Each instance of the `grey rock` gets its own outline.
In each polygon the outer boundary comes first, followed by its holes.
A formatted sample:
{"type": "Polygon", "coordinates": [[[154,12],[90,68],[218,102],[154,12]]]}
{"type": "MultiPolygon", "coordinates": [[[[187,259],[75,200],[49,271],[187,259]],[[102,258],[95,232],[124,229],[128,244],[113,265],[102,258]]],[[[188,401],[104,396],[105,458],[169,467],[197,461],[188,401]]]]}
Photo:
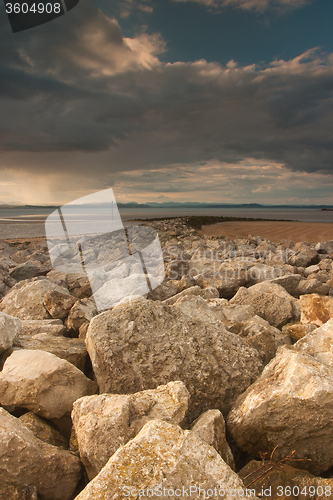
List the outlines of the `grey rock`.
{"type": "Polygon", "coordinates": [[[158,418],[172,423],[179,424],[183,422],[188,406],[189,394],[183,382],[172,382],[153,390],[144,391],[131,395],[125,395],[105,394],[80,398],[73,404],[72,418],[81,459],[85,467],[90,480],[97,475],[117,449],[125,444],[136,435],[149,420],[158,418]]]}
{"type": "Polygon", "coordinates": [[[19,417],[19,419],[27,428],[31,430],[35,437],[51,445],[59,447],[65,449],[68,447],[67,440],[60,433],[51,422],[43,418],[36,415],[32,412],[28,412],[19,417]]]}
{"type": "Polygon", "coordinates": [[[218,410],[209,410],[204,413],[191,425],[190,430],[198,435],[201,440],[205,442],[216,450],[231,469],[235,470],[235,465],[232,453],[226,439],[226,433],[225,422],[222,413],[218,410]]]}
{"type": "Polygon", "coordinates": [[[24,319],[49,319],[50,316],[43,304],[45,294],[49,291],[52,290],[63,292],[64,289],[49,280],[45,278],[34,278],[34,279],[21,282],[14,286],[3,299],[0,304],[0,310],[10,315],[24,319]]]}
{"type": "Polygon", "coordinates": [[[199,495],[199,488],[212,491],[211,499],[217,499],[219,490],[224,490],[226,500],[238,500],[242,497],[229,494],[244,488],[242,481],[223,460],[216,450],[201,440],[196,433],[189,431],[183,431],[179,426],[159,420],[152,420],[145,425],[138,435],[115,453],[101,471],[85,488],[75,500],[110,500],[116,498],[120,491],[124,497],[136,490],[136,496],[143,493],[154,498],[170,498],[169,490],[173,490],[173,495],[178,496],[182,495],[183,489],[189,494],[191,486],[198,489],[191,491],[191,495],[199,495]],[[158,487],[157,493],[151,493],[158,487]],[[216,487],[217,495],[213,494],[216,487]]]}
{"type": "Polygon", "coordinates": [[[261,377],[238,398],[234,407],[228,415],[227,424],[238,446],[247,452],[253,457],[259,457],[261,452],[270,455],[275,447],[274,460],[277,461],[287,456],[295,449],[294,458],[311,460],[297,462],[299,468],[303,468],[318,476],[333,465],[333,448],[330,437],[333,430],[333,422],[331,417],[333,409],[333,372],[332,368],[316,360],[311,356],[295,351],[291,348],[281,347],[276,357],[265,367],[261,377]]]}
{"type": "Polygon", "coordinates": [[[35,437],[32,431],[19,420],[0,407],[0,474],[1,478],[0,493],[2,499],[37,499],[37,495],[42,500],[70,500],[81,477],[82,471],[79,459],[72,453],[46,443],[35,437]],[[26,490],[28,496],[22,496],[26,490]],[[4,496],[11,493],[12,497],[4,496]]]}
{"type": "Polygon", "coordinates": [[[269,322],[270,325],[280,328],[285,324],[291,320],[298,320],[298,312],[296,308],[296,299],[289,294],[282,286],[268,282],[263,282],[252,286],[247,289],[243,287],[239,289],[236,295],[230,301],[231,304],[250,305],[254,308],[256,314],[269,322]]]}
{"type": "Polygon", "coordinates": [[[16,337],[20,334],[21,330],[21,321],[17,318],[11,316],[7,314],[0,312],[0,354],[11,347],[16,337]]]}
{"type": "Polygon", "coordinates": [[[5,361],[3,369],[0,373],[0,405],[22,407],[48,419],[59,418],[71,412],[73,403],[77,398],[96,392],[96,384],[85,376],[80,370],[67,361],[47,352],[39,350],[16,350],[5,361]]]}
{"type": "Polygon", "coordinates": [[[84,341],[76,338],[69,338],[61,336],[57,336],[47,333],[40,333],[33,335],[20,335],[13,343],[14,350],[21,349],[41,350],[53,354],[62,359],[64,359],[75,366],[82,371],[84,371],[87,358],[87,353],[85,343],[84,341]]]}
{"type": "Polygon", "coordinates": [[[52,318],[59,319],[63,319],[67,316],[70,310],[78,299],[66,293],[61,292],[53,290],[50,290],[45,294],[44,299],[44,308],[48,311],[52,318]]]}
{"type": "Polygon", "coordinates": [[[100,391],[126,394],[156,387],[174,380],[183,380],[191,395],[191,404],[188,418],[193,420],[206,410],[213,407],[226,410],[239,394],[244,391],[261,372],[262,366],[258,353],[237,336],[224,330],[220,325],[210,325],[202,321],[191,319],[176,308],[159,302],[141,300],[130,305],[118,306],[93,318],[87,332],[86,343],[100,391]]]}

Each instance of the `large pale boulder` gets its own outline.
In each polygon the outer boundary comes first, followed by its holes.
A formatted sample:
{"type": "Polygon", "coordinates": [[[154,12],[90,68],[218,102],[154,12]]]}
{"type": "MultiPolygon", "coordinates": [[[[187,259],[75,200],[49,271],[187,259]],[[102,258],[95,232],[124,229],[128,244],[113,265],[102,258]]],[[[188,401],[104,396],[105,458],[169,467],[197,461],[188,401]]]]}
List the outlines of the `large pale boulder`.
{"type": "Polygon", "coordinates": [[[178,424],[183,422],[188,405],[189,394],[183,382],[171,382],[165,386],[161,386],[154,390],[143,391],[132,395],[124,395],[106,394],[82,397],[73,404],[72,418],[81,459],[86,469],[89,479],[95,477],[106,464],[109,459],[118,448],[126,443],[135,436],[148,421],[157,418],[178,424]]]}
{"type": "Polygon", "coordinates": [[[295,351],[291,348],[281,347],[275,357],[265,368],[260,378],[239,397],[227,420],[228,427],[238,446],[252,456],[260,458],[261,453],[270,454],[277,445],[273,458],[277,461],[286,457],[295,449],[294,458],[305,460],[297,462],[298,467],[306,469],[316,475],[324,472],[333,465],[333,447],[331,437],[333,430],[332,412],[333,408],[333,372],[332,368],[318,361],[311,356],[295,351]]]}
{"type": "Polygon", "coordinates": [[[226,433],[225,422],[222,413],[218,410],[209,410],[204,413],[192,424],[190,429],[194,432],[205,442],[211,446],[213,446],[227,464],[234,470],[235,466],[233,455],[226,439],[226,433]]]}
{"type": "Polygon", "coordinates": [[[13,287],[3,299],[0,304],[0,310],[6,313],[21,319],[49,319],[50,316],[43,304],[45,294],[52,289],[63,293],[65,289],[45,278],[38,279],[27,280],[19,283],[13,287]]]}
{"type": "Polygon", "coordinates": [[[307,295],[300,296],[301,320],[302,323],[312,323],[318,326],[318,327],[325,323],[330,319],[333,318],[333,297],[325,297],[315,294],[311,294],[307,295]]]}
{"type": "Polygon", "coordinates": [[[21,328],[21,321],[17,318],[11,316],[5,313],[0,312],[0,354],[11,347],[15,338],[20,334],[21,328]]]}
{"type": "Polygon", "coordinates": [[[271,325],[279,328],[291,320],[298,318],[297,303],[296,299],[293,297],[280,285],[268,282],[262,282],[247,288],[241,287],[230,302],[231,304],[250,305],[254,308],[256,314],[266,320],[271,325]]]}
{"type": "Polygon", "coordinates": [[[72,452],[55,447],[42,441],[34,436],[33,432],[20,421],[0,407],[0,497],[7,500],[13,500],[19,498],[20,500],[37,498],[43,500],[71,500],[82,473],[82,468],[79,460],[72,452]]]}
{"type": "Polygon", "coordinates": [[[93,318],[88,329],[86,340],[87,349],[90,356],[97,381],[101,393],[106,392],[127,394],[156,387],[174,380],[182,380],[191,394],[191,401],[188,418],[192,420],[211,407],[226,411],[239,394],[243,392],[258,376],[263,367],[257,351],[251,348],[236,335],[228,332],[220,324],[216,325],[193,319],[176,308],[159,302],[139,300],[129,305],[118,306],[93,318]]]}
{"type": "Polygon", "coordinates": [[[138,435],[124,446],[118,449],[98,475],[94,478],[76,498],[76,500],[110,500],[120,496],[124,498],[130,495],[134,497],[148,496],[152,498],[165,498],[187,496],[194,498],[199,498],[199,487],[201,498],[205,490],[205,496],[214,499],[222,497],[226,500],[239,500],[244,497],[244,485],[237,475],[223,460],[216,450],[200,439],[195,432],[182,430],[179,426],[160,420],[152,420],[145,425],[138,435]]]}
{"type": "Polygon", "coordinates": [[[59,358],[53,354],[39,350],[23,350],[14,351],[9,357],[8,357],[0,374],[0,404],[4,406],[14,406],[26,408],[45,418],[59,418],[71,412],[74,401],[80,397],[96,392],[96,384],[85,376],[80,370],[67,361],[59,358]]]}

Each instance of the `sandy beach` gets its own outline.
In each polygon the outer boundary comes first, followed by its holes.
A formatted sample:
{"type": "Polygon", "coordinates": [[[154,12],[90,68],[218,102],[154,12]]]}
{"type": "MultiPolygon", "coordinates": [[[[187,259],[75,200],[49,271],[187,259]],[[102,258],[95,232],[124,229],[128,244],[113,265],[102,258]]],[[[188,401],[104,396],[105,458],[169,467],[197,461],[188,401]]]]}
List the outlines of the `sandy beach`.
{"type": "Polygon", "coordinates": [[[278,244],[282,239],[291,240],[295,243],[301,241],[306,241],[310,243],[315,243],[321,241],[333,240],[333,223],[304,222],[274,221],[232,221],[230,222],[225,222],[203,227],[200,233],[206,235],[226,236],[226,238],[247,237],[250,235],[257,236],[262,236],[278,244]]]}

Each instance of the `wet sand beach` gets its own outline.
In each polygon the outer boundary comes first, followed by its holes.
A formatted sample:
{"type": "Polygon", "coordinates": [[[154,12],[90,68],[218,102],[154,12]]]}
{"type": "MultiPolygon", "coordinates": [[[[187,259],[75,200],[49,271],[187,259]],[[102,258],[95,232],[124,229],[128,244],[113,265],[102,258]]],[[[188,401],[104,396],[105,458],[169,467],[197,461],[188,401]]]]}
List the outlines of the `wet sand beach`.
{"type": "Polygon", "coordinates": [[[294,241],[294,243],[301,241],[306,241],[310,243],[315,243],[321,241],[333,240],[333,223],[303,222],[279,221],[232,221],[230,222],[225,222],[203,227],[199,234],[208,235],[224,236],[232,239],[238,237],[242,238],[251,235],[264,237],[278,244],[282,239],[294,241]]]}

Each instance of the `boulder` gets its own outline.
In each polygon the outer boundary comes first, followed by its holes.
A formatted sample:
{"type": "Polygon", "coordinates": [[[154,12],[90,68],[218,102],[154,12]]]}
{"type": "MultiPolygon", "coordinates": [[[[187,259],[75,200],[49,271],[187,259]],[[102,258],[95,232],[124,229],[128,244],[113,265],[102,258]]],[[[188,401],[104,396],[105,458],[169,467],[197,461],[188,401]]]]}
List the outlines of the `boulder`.
{"type": "Polygon", "coordinates": [[[20,264],[15,267],[10,271],[9,276],[17,281],[29,279],[35,277],[44,275],[49,271],[43,269],[42,266],[32,262],[24,262],[26,263],[20,264]]]}
{"type": "Polygon", "coordinates": [[[209,324],[189,317],[176,308],[163,303],[146,300],[138,300],[130,305],[126,304],[104,312],[93,318],[87,332],[86,343],[100,391],[126,394],[156,387],[174,380],[182,380],[191,394],[191,404],[189,412],[189,419],[195,419],[204,411],[210,408],[227,410],[233,400],[251,384],[261,372],[262,366],[258,353],[236,335],[228,332],[220,325],[209,324]]]}
{"type": "Polygon", "coordinates": [[[31,430],[35,437],[51,445],[67,449],[68,445],[67,441],[60,433],[51,422],[43,418],[36,415],[32,412],[28,412],[19,417],[19,419],[27,428],[31,430]]]}
{"type": "Polygon", "coordinates": [[[318,362],[324,363],[328,365],[333,369],[333,318],[320,327],[315,329],[297,342],[294,346],[295,350],[302,353],[307,354],[314,357],[318,362]]]}
{"type": "Polygon", "coordinates": [[[172,382],[153,390],[144,391],[131,395],[125,395],[105,394],[80,398],[73,404],[72,418],[81,459],[85,467],[90,480],[97,475],[117,449],[125,444],[137,434],[148,421],[156,418],[178,424],[183,422],[188,405],[189,394],[183,382],[172,382]]]}
{"type": "Polygon", "coordinates": [[[296,289],[295,294],[297,296],[316,293],[322,295],[327,295],[329,291],[329,286],[323,283],[319,280],[315,278],[311,279],[301,279],[296,289]]]}
{"type": "Polygon", "coordinates": [[[21,330],[21,321],[18,319],[0,311],[0,354],[11,347],[16,337],[20,334],[21,330]]]}
{"type": "Polygon", "coordinates": [[[298,297],[299,293],[297,289],[298,285],[302,278],[303,277],[299,274],[287,274],[289,275],[282,276],[278,278],[276,278],[270,281],[272,284],[276,284],[282,286],[290,295],[298,297]]]}
{"type": "Polygon", "coordinates": [[[303,274],[304,274],[305,277],[307,277],[314,273],[318,273],[320,271],[320,267],[317,263],[316,265],[313,265],[306,268],[303,274]]]}
{"type": "Polygon", "coordinates": [[[281,347],[275,357],[265,368],[260,378],[239,397],[229,415],[227,421],[228,427],[237,445],[252,456],[260,458],[260,454],[265,453],[270,455],[275,447],[274,460],[278,461],[286,457],[295,450],[294,458],[303,460],[298,462],[298,467],[303,468],[316,475],[323,473],[333,465],[333,447],[330,443],[333,429],[333,422],[331,417],[333,409],[333,372],[332,368],[318,361],[312,356],[295,351],[291,348],[281,347]]]}
{"type": "Polygon", "coordinates": [[[68,314],[70,310],[78,299],[66,293],[53,290],[49,290],[45,295],[44,298],[44,306],[45,308],[53,318],[60,319],[64,319],[68,314]]]}
{"type": "Polygon", "coordinates": [[[205,496],[214,499],[222,497],[227,500],[238,500],[242,497],[235,493],[239,491],[244,494],[242,481],[223,460],[216,450],[201,440],[196,433],[189,431],[183,431],[179,426],[156,419],[149,422],[145,425],[138,435],[124,446],[118,449],[98,475],[92,480],[76,498],[76,500],[110,500],[120,495],[125,498],[130,495],[137,498],[143,496],[169,498],[175,496],[191,496],[191,498],[199,498],[199,487],[201,497],[205,490],[205,496]]]}
{"type": "Polygon", "coordinates": [[[4,406],[14,406],[26,408],[45,418],[60,418],[72,411],[73,402],[80,397],[96,392],[96,384],[85,376],[80,370],[67,361],[47,352],[38,350],[19,350],[13,352],[5,361],[3,369],[0,373],[0,404],[4,406]]]}
{"type": "Polygon", "coordinates": [[[151,291],[147,294],[147,298],[151,300],[158,300],[162,301],[167,299],[173,296],[178,293],[178,281],[170,280],[165,280],[153,290],[151,291]]]}
{"type": "Polygon", "coordinates": [[[60,319],[48,319],[46,320],[21,320],[21,336],[32,336],[41,333],[46,333],[55,336],[62,336],[67,334],[68,330],[60,319]]]}
{"type": "Polygon", "coordinates": [[[316,329],[316,325],[310,324],[311,323],[304,324],[299,322],[294,324],[292,323],[283,326],[282,328],[282,332],[289,336],[292,340],[292,341],[296,342],[305,336],[309,333],[316,329]]]}
{"type": "Polygon", "coordinates": [[[231,469],[235,470],[234,458],[226,439],[226,433],[225,422],[222,413],[218,410],[208,410],[199,417],[190,427],[191,431],[196,433],[200,439],[209,445],[215,448],[215,449],[231,469]]]}
{"type": "Polygon", "coordinates": [[[92,298],[82,298],[84,299],[77,300],[73,306],[70,310],[66,323],[69,330],[72,330],[78,333],[81,326],[86,323],[89,323],[93,317],[97,314],[96,304],[92,298]]]}
{"type": "Polygon", "coordinates": [[[3,299],[0,304],[0,310],[6,313],[21,319],[49,319],[50,316],[43,304],[45,294],[51,290],[55,290],[61,292],[65,290],[49,280],[45,278],[36,279],[20,282],[14,286],[3,299]]]}
{"type": "Polygon", "coordinates": [[[10,500],[19,498],[20,500],[38,498],[42,500],[71,500],[81,476],[82,472],[80,461],[72,452],[55,447],[42,441],[34,436],[33,432],[18,419],[8,413],[0,407],[0,474],[1,478],[0,491],[1,498],[10,500]]]}
{"type": "MultiPolygon", "coordinates": [[[[175,304],[180,299],[186,296],[202,296],[200,297],[207,295],[207,292],[199,286],[195,285],[186,289],[163,301],[164,304],[171,305],[175,304]]],[[[208,295],[215,295],[216,298],[220,297],[217,291],[215,293],[211,293],[208,295]]],[[[214,298],[212,297],[205,297],[208,298],[214,298]]]]}
{"type": "Polygon", "coordinates": [[[46,333],[41,333],[33,335],[24,335],[20,336],[14,341],[13,346],[15,350],[20,349],[25,349],[40,350],[48,352],[68,361],[82,371],[84,371],[86,365],[87,355],[86,347],[84,341],[76,338],[59,337],[46,333]]]}
{"type": "Polygon", "coordinates": [[[318,260],[318,253],[314,250],[308,247],[297,252],[289,257],[288,262],[291,265],[299,267],[303,267],[305,268],[311,265],[312,264],[316,264],[318,260]]]}
{"type": "Polygon", "coordinates": [[[304,295],[300,297],[301,319],[301,323],[311,323],[320,326],[325,323],[330,319],[333,318],[333,297],[323,297],[316,294],[310,294],[308,295],[304,295]]]}
{"type": "MultiPolygon", "coordinates": [[[[71,295],[77,298],[81,299],[90,297],[92,294],[92,292],[89,280],[85,273],[70,273],[65,275],[66,277],[66,282],[71,295]]],[[[58,274],[57,279],[61,278],[58,274]]]]}
{"type": "Polygon", "coordinates": [[[296,299],[289,294],[282,286],[268,282],[262,282],[247,288],[241,287],[236,294],[230,301],[231,304],[250,305],[253,307],[256,314],[266,320],[271,325],[280,328],[285,324],[293,319],[297,319],[298,315],[296,305],[297,304],[296,299]]]}
{"type": "Polygon", "coordinates": [[[274,357],[279,346],[286,344],[291,344],[291,340],[290,337],[275,327],[270,325],[266,320],[257,315],[254,315],[242,321],[233,323],[227,327],[230,332],[240,335],[249,345],[257,350],[264,364],[266,364],[274,357]]]}
{"type": "Polygon", "coordinates": [[[333,240],[329,240],[331,241],[326,241],[317,243],[315,247],[315,250],[320,254],[332,254],[333,252],[333,240]]]}

